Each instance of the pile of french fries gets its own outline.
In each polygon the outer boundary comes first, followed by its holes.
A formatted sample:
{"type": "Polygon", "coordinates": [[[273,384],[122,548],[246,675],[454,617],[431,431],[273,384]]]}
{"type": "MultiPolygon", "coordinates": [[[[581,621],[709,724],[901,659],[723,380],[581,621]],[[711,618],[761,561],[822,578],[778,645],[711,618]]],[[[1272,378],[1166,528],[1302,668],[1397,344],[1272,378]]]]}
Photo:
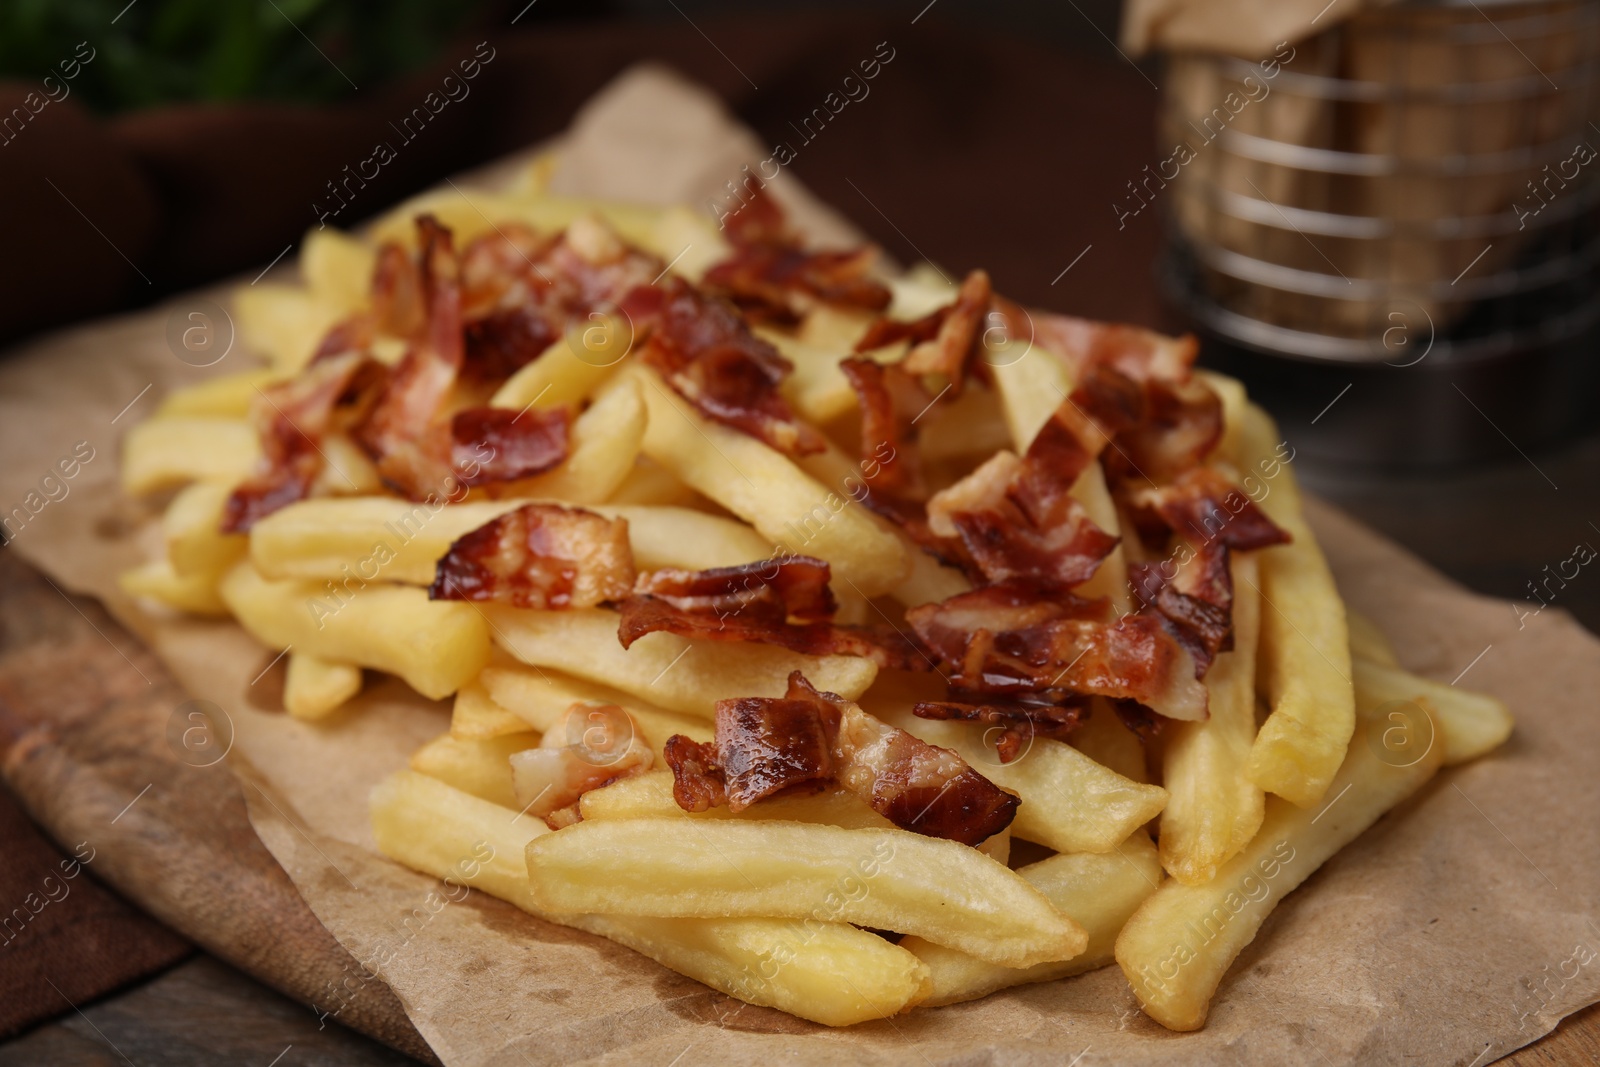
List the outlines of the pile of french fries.
{"type": "MultiPolygon", "coordinates": [[[[373,792],[370,810],[380,850],[417,871],[464,881],[544,919],[608,937],[730,996],[837,1027],[1119,964],[1149,1017],[1176,1031],[1201,1027],[1220,980],[1279,900],[1441,767],[1484,755],[1508,737],[1512,720],[1500,702],[1407,674],[1374,624],[1347,613],[1302,510],[1285,449],[1271,421],[1230,378],[1204,375],[1223,402],[1225,432],[1215,455],[1292,542],[1234,556],[1234,642],[1205,676],[1210,718],[1169,723],[1148,745],[1114,715],[1093,714],[1068,741],[1035,738],[1020,759],[1001,763],[979,724],[916,718],[912,705],[939,696],[926,674],[886,670],[853,655],[806,656],[777,646],[651,634],[623,649],[610,607],[543,610],[429,598],[437,563],[460,537],[535,499],[623,518],[638,570],[736,566],[799,550],[830,563],[841,621],[902,623],[905,609],[960,593],[967,583],[851,498],[857,398],[839,367],[873,316],[821,304],[792,329],[759,328],[794,365],[784,397],[829,446],[799,460],[702,415],[629,354],[624,324],[608,320],[567,335],[497,388],[494,407],[572,411],[571,452],[560,466],[497,497],[478,490],[416,502],[391,494],[361,447],[334,434],[320,444],[327,465],[310,496],[270,514],[244,533],[220,532],[225,503],[262,458],[251,416],[266,385],[300,374],[328,329],[365,307],[379,242],[413,245],[411,218],[430,211],[462,241],[511,221],[548,233],[576,223],[604,226],[692,281],[727,252],[721,233],[692,211],[568,200],[546,194],[536,171],[503,193],[430,195],[402,206],[362,237],[312,230],[301,251],[302,284],[242,287],[232,305],[241,337],[266,363],[174,393],[123,444],[123,482],[130,495],[171,495],[161,522],[165,552],[122,578],[124,592],[160,609],[231,618],[287,661],[284,710],[308,722],[335,714],[362,690],[364,671],[392,673],[428,699],[454,700],[448,729],[373,792]],[[953,752],[1021,802],[1009,829],[976,847],[902,830],[842,788],[690,814],[676,803],[662,748],[673,735],[709,742],[717,700],[781,695],[791,671],[892,725],[953,752]],[[593,721],[611,752],[619,729],[654,757],[651,769],[585,789],[560,830],[528,812],[517,783],[539,749],[584,744],[593,721]]],[[[1002,447],[1020,451],[1073,385],[1065,362],[1040,349],[990,363],[989,380],[933,405],[920,423],[923,454],[955,472],[970,471],[1002,447]]],[[[894,318],[913,318],[952,300],[954,288],[930,271],[888,277],[894,318]]],[[[1073,490],[1097,524],[1114,535],[1127,527],[1094,465],[1073,490]]],[[[1116,549],[1083,592],[1127,600],[1123,548],[1116,549]]],[[[373,357],[394,364],[405,343],[378,337],[373,357]]]]}

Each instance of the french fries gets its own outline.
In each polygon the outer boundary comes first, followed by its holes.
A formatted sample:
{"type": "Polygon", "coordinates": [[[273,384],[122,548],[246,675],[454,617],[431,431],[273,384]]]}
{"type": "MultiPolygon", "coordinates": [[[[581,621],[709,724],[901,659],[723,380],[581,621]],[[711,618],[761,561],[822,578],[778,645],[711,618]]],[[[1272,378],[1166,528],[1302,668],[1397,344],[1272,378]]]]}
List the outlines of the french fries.
{"type": "Polygon", "coordinates": [[[198,480],[239,481],[251,473],[262,455],[255,428],[244,419],[197,416],[178,416],[154,419],[131,428],[123,443],[122,487],[127,494],[138,497],[198,480]]]}
{"type": "Polygon", "coordinates": [[[933,989],[924,1006],[937,1006],[977,999],[999,990],[1023,984],[1049,981],[1092,970],[1113,962],[1116,938],[1130,916],[1156,889],[1162,877],[1161,866],[1150,838],[1140,830],[1110,853],[1059,854],[1017,869],[1016,873],[1044,894],[1052,904],[1083,926],[1089,938],[1085,952],[1069,961],[1042,963],[1029,968],[1004,967],[984,961],[957,950],[913,936],[903,939],[900,946],[917,955],[931,970],[933,989]]]}
{"type": "Polygon", "coordinates": [[[583,822],[533,840],[528,847],[530,883],[537,905],[555,913],[597,910],[626,915],[674,917],[770,916],[805,919],[824,911],[828,920],[919,935],[994,963],[1019,967],[1074,958],[1087,946],[1086,932],[1019,876],[968,846],[897,830],[851,829],[795,822],[648,818],[583,822]]]}
{"type": "Polygon", "coordinates": [[[607,820],[653,818],[731,819],[742,818],[819,823],[848,829],[871,828],[888,829],[892,824],[855,795],[841,790],[828,790],[817,794],[775,798],[735,816],[725,807],[711,808],[703,812],[689,813],[679,807],[672,793],[673,776],[667,771],[657,771],[619,781],[585,794],[579,803],[583,820],[607,820]]]}
{"type": "Polygon", "coordinates": [[[649,415],[643,451],[689,485],[750,523],[763,537],[789,551],[821,558],[832,565],[834,575],[868,597],[892,589],[906,574],[910,564],[899,540],[875,524],[848,498],[823,486],[778,452],[754,438],[707,420],[688,407],[653,372],[639,371],[649,415]]]}
{"type": "Polygon", "coordinates": [[[302,652],[292,652],[288,655],[283,700],[285,710],[297,719],[312,720],[323,718],[360,693],[363,679],[361,668],[353,664],[327,660],[302,652]]]}
{"type": "Polygon", "coordinates": [[[761,919],[666,919],[590,914],[553,914],[542,911],[531,889],[524,855],[530,843],[549,832],[534,819],[508,819],[505,809],[417,773],[401,771],[375,788],[371,801],[373,829],[381,852],[416,870],[477,888],[539,917],[607,937],[726,994],[830,1026],[844,1026],[890,1016],[914,1006],[926,996],[930,983],[927,967],[912,954],[875,935],[840,922],[761,919]]]}
{"type": "MultiPolygon", "coordinates": [[[[499,516],[533,501],[522,499],[449,503],[441,499],[413,502],[390,497],[363,497],[346,499],[311,499],[292,504],[259,521],[250,533],[251,560],[264,575],[274,578],[346,580],[350,575],[412,585],[430,585],[435,579],[438,561],[458,538],[499,516]]],[[[600,514],[627,519],[636,563],[642,568],[673,566],[694,570],[764,559],[772,549],[761,537],[740,523],[684,508],[598,506],[600,514]]]]}
{"type": "Polygon", "coordinates": [[[1278,436],[1270,418],[1253,404],[1244,410],[1240,447],[1250,466],[1264,471],[1276,463],[1276,483],[1260,503],[1272,520],[1291,534],[1293,542],[1261,550],[1259,680],[1273,710],[1258,732],[1249,760],[1247,775],[1257,786],[1302,806],[1314,805],[1325,795],[1349,744],[1355,718],[1348,632],[1343,604],[1311,529],[1302,517],[1293,472],[1274,458],[1278,436]]]}
{"type": "Polygon", "coordinates": [[[1247,847],[1222,866],[1215,877],[1199,886],[1167,881],[1135,912],[1118,937],[1115,954],[1145,1012],[1168,1029],[1193,1030],[1203,1026],[1211,999],[1224,974],[1279,901],[1387,811],[1403,801],[1430,779],[1442,763],[1442,746],[1433,746],[1406,766],[1380,759],[1366,734],[1385,725],[1362,718],[1354,732],[1345,761],[1331,782],[1333,800],[1319,810],[1301,807],[1283,799],[1269,798],[1260,830],[1247,847]]]}
{"type": "Polygon", "coordinates": [[[701,716],[711,716],[716,701],[729,692],[758,696],[780,696],[785,692],[789,675],[798,669],[819,688],[852,699],[865,691],[878,671],[872,661],[851,656],[808,656],[771,645],[693,640],[666,633],[649,633],[624,650],[617,641],[618,615],[606,609],[539,611],[492,605],[485,608],[497,645],[521,661],[540,668],[553,668],[609,686],[666,709],[701,716]]]}
{"type": "Polygon", "coordinates": [[[490,658],[489,630],[481,612],[471,603],[429,600],[424,591],[411,587],[377,585],[330,588],[331,583],[297,580],[275,581],[264,578],[247,562],[240,563],[221,581],[221,599],[246,630],[269,647],[295,649],[321,658],[369,667],[399,676],[416,691],[432,699],[443,699],[477,677],[490,658]]]}
{"type": "Polygon", "coordinates": [[[1206,675],[1210,715],[1206,722],[1177,722],[1170,724],[1163,755],[1163,783],[1169,795],[1160,823],[1160,856],[1165,869],[1183,884],[1198,885],[1212,880],[1223,862],[1241,850],[1256,834],[1264,816],[1264,793],[1244,773],[1256,735],[1255,664],[1260,601],[1256,588],[1256,560],[1248,554],[1235,554],[1232,558],[1234,649],[1220,653],[1206,675]]]}
{"type": "Polygon", "coordinates": [[[1193,341],[1032,312],[1032,338],[995,337],[1017,312],[973,273],[959,288],[928,267],[888,278],[870,255],[813,256],[761,213],[725,233],[693,210],[549,196],[549,155],[497,194],[439,192],[412,199],[359,237],[321,228],[306,235],[299,286],[250,285],[232,305],[240,342],[268,364],[177,391],[124,439],[122,481],[128,494],[170,494],[154,559],[120,576],[122,590],[147,605],[232,619],[288,662],[282,705],[297,720],[320,721],[359,695],[368,668],[397,676],[428,699],[454,698],[448,726],[371,794],[378,849],[414,870],[488,892],[540,918],[612,939],[730,996],[838,1027],[1120,964],[1149,1016],[1173,1030],[1200,1027],[1223,975],[1283,895],[1437,771],[1503,744],[1513,724],[1502,702],[1406,673],[1378,625],[1347,611],[1304,515],[1286,444],[1237,380],[1192,368],[1193,341]],[[1022,455],[1064,402],[1116,439],[1089,443],[1072,482],[1036,459],[1007,476],[996,451],[1022,455]],[[1198,527],[1242,514],[1237,487],[1292,540],[1276,546],[1265,522],[1235,540],[1198,527]],[[872,329],[872,358],[916,377],[854,384],[839,365],[872,329]],[[262,390],[277,383],[302,442],[258,428],[262,390]],[[300,376],[315,352],[363,352],[355,375],[300,376]],[[485,526],[530,502],[571,509],[485,526]],[[1218,570],[1165,572],[1184,552],[1218,570]],[[921,821],[955,785],[962,800],[921,821]],[[606,529],[605,552],[578,550],[606,529]]]}

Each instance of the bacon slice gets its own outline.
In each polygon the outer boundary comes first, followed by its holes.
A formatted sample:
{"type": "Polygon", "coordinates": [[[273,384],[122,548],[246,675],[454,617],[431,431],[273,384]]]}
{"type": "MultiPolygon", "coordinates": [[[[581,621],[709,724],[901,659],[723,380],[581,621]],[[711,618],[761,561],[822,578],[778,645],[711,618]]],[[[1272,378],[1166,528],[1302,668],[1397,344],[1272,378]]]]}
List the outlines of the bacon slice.
{"type": "Polygon", "coordinates": [[[260,468],[231,494],[223,510],[222,532],[246,532],[262,518],[291,503],[305,498],[325,464],[319,443],[326,434],[360,419],[383,384],[386,368],[356,351],[317,361],[295,378],[263,387],[252,408],[264,454],[260,468]]]}
{"type": "Polygon", "coordinates": [[[1224,544],[1210,542],[1199,545],[1190,561],[1180,568],[1171,561],[1161,563],[1147,562],[1129,565],[1129,580],[1141,604],[1155,611],[1167,621],[1169,630],[1194,659],[1197,677],[1203,677],[1218,653],[1232,648],[1233,633],[1231,615],[1233,596],[1229,548],[1224,544]]]}
{"type": "Polygon", "coordinates": [[[1050,450],[1037,439],[1026,460],[1003,450],[959,482],[932,497],[927,508],[929,530],[938,537],[959,537],[978,570],[974,577],[991,583],[1026,577],[1061,589],[1086,581],[1119,541],[1094,524],[1081,504],[1070,495],[1070,481],[1059,480],[1050,450]]]}
{"type": "Polygon", "coordinates": [[[774,644],[807,655],[852,655],[873,660],[881,666],[907,670],[926,670],[932,665],[911,639],[896,631],[829,623],[836,606],[828,586],[830,568],[826,562],[808,557],[788,557],[698,572],[664,569],[640,576],[632,596],[620,603],[619,639],[625,649],[648,632],[664,631],[696,639],[774,644]]]}
{"type": "Polygon", "coordinates": [[[1080,381],[1088,367],[1095,365],[1111,367],[1128,379],[1138,382],[1157,380],[1176,382],[1187,380],[1198,353],[1198,342],[1191,334],[1175,338],[1135,326],[1100,322],[1052,313],[1032,312],[1035,343],[1066,361],[1074,381],[1080,381]]]}
{"type": "Polygon", "coordinates": [[[873,323],[854,347],[860,354],[903,340],[911,340],[912,346],[900,364],[902,369],[913,375],[940,375],[948,382],[953,394],[959,394],[974,360],[981,350],[985,318],[992,308],[992,286],[987,272],[976,270],[967,275],[952,302],[917,320],[907,321],[880,319],[873,323]]]}
{"type": "Polygon", "coordinates": [[[863,712],[858,705],[814,688],[799,672],[794,672],[784,698],[750,698],[718,702],[714,745],[698,745],[679,734],[668,741],[665,754],[674,774],[674,796],[684,810],[701,811],[724,802],[734,811],[779,793],[817,790],[834,781],[860,796],[898,827],[975,846],[1010,825],[1019,802],[1016,796],[995,786],[952,751],[928,744],[863,712]]]}
{"type": "Polygon", "coordinates": [[[1201,543],[1216,542],[1235,550],[1246,551],[1289,542],[1291,535],[1276,525],[1245,494],[1217,470],[1207,467],[1196,467],[1179,474],[1169,485],[1156,487],[1125,486],[1121,495],[1146,542],[1158,548],[1168,532],[1201,543]]]}
{"type": "Polygon", "coordinates": [[[926,494],[915,449],[917,437],[915,420],[929,405],[932,399],[913,376],[900,367],[882,365],[867,359],[851,358],[840,361],[839,367],[857,395],[861,415],[860,450],[863,457],[891,457],[886,460],[878,459],[877,472],[871,479],[870,492],[920,500],[926,494]]]}
{"type": "Polygon", "coordinates": [[[803,455],[823,450],[827,444],[815,430],[798,419],[779,393],[779,385],[793,367],[772,345],[756,337],[732,306],[699,292],[680,279],[671,279],[665,286],[630,294],[624,304],[638,329],[643,315],[650,333],[640,358],[661,373],[671,387],[708,417],[753,436],[788,455],[803,455]]]}
{"type": "Polygon", "coordinates": [[[1001,763],[1009,763],[1024,754],[1035,737],[1063,740],[1070,736],[1086,716],[1088,697],[1068,693],[1022,693],[1010,698],[998,698],[985,694],[952,689],[949,700],[917,703],[912,712],[921,718],[968,721],[991,725],[997,729],[985,732],[985,741],[994,740],[1001,763]]]}
{"type": "Polygon", "coordinates": [[[553,830],[580,821],[576,805],[585,792],[646,772],[654,765],[654,755],[631,715],[618,706],[577,703],[570,706],[555,726],[544,734],[539,747],[517,752],[510,757],[515,798],[526,812],[545,819],[553,830]]]}
{"type": "Polygon", "coordinates": [[[495,408],[474,408],[455,413],[449,424],[451,465],[463,485],[472,486],[529,478],[554,468],[568,457],[571,413],[563,407],[548,411],[530,409],[520,412],[495,408]]]}
{"type": "Polygon", "coordinates": [[[922,605],[907,612],[907,622],[950,674],[950,684],[986,693],[1008,695],[1052,689],[1135,700],[1172,719],[1203,720],[1208,716],[1206,690],[1196,679],[1193,658],[1155,613],[1138,613],[1111,620],[1109,602],[1084,600],[1069,593],[1042,589],[1032,582],[1015,581],[981,588],[936,604],[922,605]]]}
{"type": "Polygon", "coordinates": [[[529,504],[499,517],[458,539],[438,562],[435,580],[429,591],[430,599],[498,602],[524,608],[551,609],[589,607],[628,596],[635,574],[626,519],[609,519],[585,509],[548,504],[529,504]]]}
{"type": "Polygon", "coordinates": [[[427,323],[427,312],[418,263],[396,242],[387,242],[378,249],[371,289],[373,315],[376,328],[385,334],[403,338],[420,337],[427,323]]]}
{"type": "Polygon", "coordinates": [[[560,336],[560,327],[550,314],[535,306],[525,305],[496,310],[466,323],[464,373],[472,380],[490,383],[501,382],[544,353],[560,336]]]}

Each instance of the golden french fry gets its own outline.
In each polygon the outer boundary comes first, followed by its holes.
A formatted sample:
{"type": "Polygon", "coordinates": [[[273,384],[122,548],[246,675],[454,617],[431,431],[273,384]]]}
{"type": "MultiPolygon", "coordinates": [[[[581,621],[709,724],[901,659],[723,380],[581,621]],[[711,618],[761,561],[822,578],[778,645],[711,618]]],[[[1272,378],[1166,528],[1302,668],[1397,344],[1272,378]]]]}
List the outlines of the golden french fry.
{"type": "Polygon", "coordinates": [[[724,806],[710,808],[703,812],[689,813],[678,806],[673,796],[673,774],[662,769],[622,780],[584,794],[580,802],[580,812],[584,820],[613,820],[657,817],[668,818],[776,820],[824,824],[847,828],[888,828],[893,825],[858,796],[843,790],[829,790],[811,795],[773,798],[762,801],[735,815],[724,806]]]}
{"type": "Polygon", "coordinates": [[[236,288],[232,300],[232,315],[239,339],[247,349],[267,358],[275,372],[286,375],[298,372],[308,363],[327,333],[343,317],[341,309],[309,291],[296,286],[263,283],[236,288]]]}
{"type": "Polygon", "coordinates": [[[1442,743],[1444,764],[1452,765],[1478,758],[1502,744],[1512,732],[1514,721],[1506,705],[1494,697],[1429,680],[1387,665],[1358,657],[1354,661],[1355,692],[1358,709],[1365,715],[1382,715],[1385,725],[1407,726],[1411,718],[1407,710],[1393,705],[1413,702],[1425,710],[1441,736],[1432,743],[1442,743]]]}
{"type": "Polygon", "coordinates": [[[308,289],[315,299],[336,310],[342,317],[368,306],[376,259],[375,247],[358,238],[331,228],[320,227],[308,230],[300,249],[300,271],[308,289]]]}
{"type": "Polygon", "coordinates": [[[185,416],[157,419],[138,424],[129,431],[123,443],[122,486],[127,493],[137,496],[199,480],[238,481],[250,474],[262,455],[255,427],[245,420],[198,416],[185,416]]]}
{"type": "Polygon", "coordinates": [[[442,735],[416,751],[409,762],[412,770],[448,784],[454,788],[515,812],[522,807],[515,800],[510,757],[515,753],[539,746],[540,738],[536,732],[525,731],[480,739],[459,739],[448,734],[442,735]]]}
{"type": "Polygon", "coordinates": [[[1137,831],[1114,851],[1106,853],[1059,854],[1017,869],[1016,873],[1042,892],[1056,907],[1082,925],[1089,936],[1085,953],[1069,961],[1045,963],[1022,969],[999,966],[914,936],[905,938],[899,943],[929,965],[934,989],[923,1006],[935,1006],[973,1000],[1012,986],[1053,980],[1089,971],[1113,963],[1116,938],[1127,920],[1156,889],[1163,875],[1154,844],[1144,832],[1137,831]]]}
{"type": "Polygon", "coordinates": [[[1332,800],[1320,810],[1300,807],[1276,796],[1267,800],[1265,818],[1256,837],[1202,886],[1167,881],[1134,913],[1115,943],[1117,959],[1147,1014],[1170,1030],[1192,1030],[1203,1026],[1212,996],[1232,962],[1255,935],[1278,901],[1298,886],[1325,861],[1427,781],[1440,766],[1443,746],[1433,745],[1408,764],[1382,759],[1368,735],[1384,727],[1363,717],[1358,721],[1344,762],[1332,781],[1332,800]]]}
{"type": "Polygon", "coordinates": [[[119,588],[128,596],[149,599],[179,611],[208,616],[225,616],[229,614],[229,607],[218,592],[219,575],[218,571],[202,571],[184,575],[178,574],[168,559],[158,559],[123,572],[118,577],[119,588]]]}
{"type": "Polygon", "coordinates": [[[313,483],[312,495],[343,496],[386,493],[387,489],[374,463],[363,449],[345,433],[330,433],[323,436],[320,449],[324,464],[313,483]]]}
{"type": "Polygon", "coordinates": [[[519,716],[495,703],[484,684],[480,673],[479,679],[464,686],[456,693],[452,707],[450,735],[457,740],[483,740],[528,731],[529,723],[519,716]]]}
{"type": "Polygon", "coordinates": [[[634,379],[623,379],[601,395],[574,423],[571,432],[571,449],[566,459],[554,470],[516,485],[510,495],[559,500],[588,505],[604,502],[622,484],[632,469],[645,433],[646,410],[634,379]]]}
{"type": "Polygon", "coordinates": [[[975,382],[968,384],[959,397],[944,396],[935,401],[918,421],[917,452],[927,462],[955,459],[985,459],[995,452],[1012,446],[1012,439],[996,392],[975,382]]]}
{"type": "Polygon", "coordinates": [[[374,223],[371,236],[374,242],[394,241],[408,248],[416,246],[415,215],[430,212],[453,233],[458,248],[473,238],[511,223],[522,223],[541,233],[552,234],[588,216],[601,221],[628,242],[670,259],[681,247],[666,251],[657,244],[660,218],[667,209],[649,205],[546,195],[530,196],[454,188],[423,193],[388,211],[374,223]]]}
{"type": "Polygon", "coordinates": [[[566,675],[560,671],[516,666],[488,666],[478,679],[497,705],[515,715],[527,725],[542,732],[552,730],[574,703],[615,704],[628,712],[652,748],[659,753],[669,737],[681,733],[700,743],[711,740],[712,732],[705,719],[664,710],[608,687],[566,675]]]}
{"type": "Polygon", "coordinates": [[[1400,668],[1392,647],[1383,631],[1369,618],[1352,610],[1347,610],[1347,622],[1352,659],[1362,659],[1387,667],[1400,668]]]}
{"type": "Polygon", "coordinates": [[[523,662],[541,668],[553,668],[606,685],[669,710],[711,718],[716,701],[730,695],[780,697],[786,692],[788,674],[799,669],[817,688],[852,699],[867,690],[878,670],[870,660],[848,656],[808,656],[772,645],[694,640],[663,632],[647,634],[625,650],[617,640],[619,613],[604,609],[541,611],[486,605],[486,611],[499,646],[523,662]]]}
{"type": "Polygon", "coordinates": [[[1269,490],[1259,502],[1272,520],[1291,534],[1292,543],[1260,550],[1260,593],[1262,600],[1257,679],[1273,710],[1257,734],[1246,772],[1255,785],[1305,807],[1322,799],[1347,750],[1355,720],[1349,641],[1344,608],[1325,559],[1303,517],[1293,472],[1275,457],[1279,437],[1269,416],[1252,404],[1244,413],[1240,448],[1248,467],[1268,477],[1269,490]]]}
{"type": "Polygon", "coordinates": [[[774,345],[793,366],[793,372],[783,381],[783,394],[798,414],[814,423],[825,424],[855,409],[857,405],[856,395],[848,380],[839,368],[840,361],[851,354],[848,349],[825,349],[806,344],[787,334],[777,330],[757,329],[758,336],[774,345]]]}
{"type": "Polygon", "coordinates": [[[1221,401],[1223,413],[1223,434],[1217,446],[1217,454],[1236,467],[1243,468],[1248,464],[1241,452],[1241,442],[1245,409],[1249,401],[1244,384],[1234,378],[1209,370],[1197,368],[1194,372],[1197,377],[1216,393],[1221,401]]]}
{"type": "Polygon", "coordinates": [[[1219,653],[1205,677],[1211,716],[1204,722],[1169,722],[1163,758],[1163,784],[1170,795],[1160,821],[1160,858],[1165,869],[1185,885],[1209,882],[1223,863],[1241,850],[1255,835],[1264,816],[1264,792],[1246,777],[1245,770],[1256,735],[1255,664],[1260,609],[1255,556],[1236,552],[1232,556],[1234,649],[1219,653]]]}
{"type": "Polygon", "coordinates": [[[397,675],[429,699],[443,699],[475,678],[491,658],[488,627],[476,604],[429,600],[424,589],[402,586],[265,579],[246,561],[235,566],[221,582],[221,597],[244,628],[269,647],[294,649],[327,659],[369,667],[397,675]]]}
{"type": "Polygon", "coordinates": [[[539,909],[530,890],[524,851],[531,840],[550,833],[540,821],[525,816],[509,821],[503,809],[417,773],[401,771],[377,786],[371,798],[372,821],[379,849],[398,862],[456,885],[470,885],[539,917],[607,937],[730,996],[830,1026],[844,1026],[893,1015],[918,1003],[930,988],[927,968],[913,955],[875,935],[843,923],[765,919],[664,919],[601,915],[552,915],[539,909]]]}
{"type": "Polygon", "coordinates": [[[598,910],[620,914],[702,918],[744,916],[818,918],[917,935],[1011,967],[1073,958],[1083,951],[1088,937],[1078,924],[1055,909],[1041,893],[1003,866],[969,846],[894,829],[852,829],[798,822],[650,818],[580,823],[535,839],[528,846],[529,876],[536,903],[552,911],[598,910]]]}
{"type": "Polygon", "coordinates": [[[356,696],[362,688],[362,669],[354,664],[326,660],[307,653],[292,651],[288,655],[283,700],[284,708],[294,718],[308,720],[323,718],[356,696]]]}
{"type": "Polygon", "coordinates": [[[704,418],[679,399],[653,372],[638,370],[649,415],[643,451],[700,492],[750,523],[763,537],[791,552],[818,557],[831,564],[833,576],[868,597],[890,590],[904,578],[910,565],[900,540],[874,523],[848,496],[829,491],[787,457],[750,436],[704,418]]]}
{"type": "Polygon", "coordinates": [[[1095,697],[1091,702],[1091,715],[1070,735],[1069,744],[1099,764],[1134,782],[1148,783],[1150,777],[1143,743],[1116,715],[1109,701],[1095,697]]]}
{"type": "Polygon", "coordinates": [[[685,507],[691,507],[705,503],[703,498],[664,467],[644,455],[640,455],[631,471],[609,498],[615,505],[685,507]]]}
{"type": "Polygon", "coordinates": [[[200,416],[243,420],[249,417],[258,390],[279,379],[279,374],[267,368],[214,377],[195,385],[176,390],[165,397],[153,418],[164,418],[200,416]]]}
{"type": "Polygon", "coordinates": [[[812,348],[840,353],[840,358],[854,350],[854,346],[876,317],[873,313],[832,304],[823,303],[816,306],[807,313],[797,332],[798,342],[812,348]]]}
{"type": "Polygon", "coordinates": [[[233,482],[195,482],[177,493],[163,515],[161,522],[167,557],[178,576],[210,575],[214,583],[218,576],[244,556],[248,549],[248,537],[243,534],[224,534],[220,529],[226,503],[233,491],[233,482]]]}
{"type": "Polygon", "coordinates": [[[544,411],[567,405],[578,405],[592,394],[616,372],[630,340],[625,326],[603,320],[591,324],[586,331],[593,346],[585,345],[580,334],[575,345],[571,337],[564,337],[552,343],[541,355],[522,367],[497,389],[490,401],[490,406],[519,410],[530,407],[544,411]]]}
{"type": "Polygon", "coordinates": [[[982,731],[967,723],[920,719],[901,709],[884,708],[870,699],[863,706],[880,718],[929,743],[954,750],[987,779],[1022,798],[1011,828],[1012,836],[1065,852],[1110,852],[1135,830],[1160,813],[1167,802],[1166,789],[1126,779],[1063,742],[1034,737],[1021,757],[1008,764],[1000,763],[992,743],[984,743],[982,731]]]}
{"type": "MultiPolygon", "coordinates": [[[[251,559],[264,575],[275,578],[378,580],[425,586],[434,582],[438,561],[458,538],[503,514],[531,502],[523,499],[448,504],[443,500],[412,502],[388,496],[342,499],[311,499],[290,504],[254,524],[250,537],[251,559]]],[[[596,505],[590,509],[611,518],[626,518],[636,565],[643,570],[670,566],[697,570],[764,559],[771,549],[754,531],[736,521],[684,508],[596,505]]]]}

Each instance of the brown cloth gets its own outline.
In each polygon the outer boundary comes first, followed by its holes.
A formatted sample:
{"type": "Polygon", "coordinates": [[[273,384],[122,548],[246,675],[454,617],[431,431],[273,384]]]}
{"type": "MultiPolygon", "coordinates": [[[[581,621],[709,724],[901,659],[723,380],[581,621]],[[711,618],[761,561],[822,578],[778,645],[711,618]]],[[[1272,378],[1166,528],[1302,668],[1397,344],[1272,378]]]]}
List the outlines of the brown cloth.
{"type": "Polygon", "coordinates": [[[127,904],[92,878],[93,848],[89,843],[65,853],[40,834],[5,788],[0,789],[0,900],[7,909],[0,926],[0,1040],[182,960],[194,950],[185,940],[127,904]]]}
{"type": "MultiPolygon", "coordinates": [[[[936,8],[921,20],[829,13],[703,18],[514,30],[464,42],[433,67],[388,86],[363,86],[347,105],[321,108],[263,105],[171,107],[97,122],[71,98],[47,106],[0,150],[0,225],[10,253],[0,261],[0,339],[134,305],[233,272],[259,268],[289,248],[332,202],[328,184],[345,181],[386,140],[395,153],[329,223],[346,228],[426,185],[562,131],[579,105],[633,62],[654,57],[713,89],[766,143],[791,145],[795,175],[905,264],[927,256],[951,272],[984,265],[1002,290],[1025,303],[1154,325],[1159,307],[1150,271],[1159,238],[1156,210],[1120,220],[1112,207],[1159,157],[1153,152],[1156,86],[1130,64],[1067,53],[941,21],[936,8]],[[465,87],[408,141],[400,126],[465,58],[492,53],[465,87]],[[862,82],[860,64],[893,53],[873,80],[862,82]]],[[[0,115],[38,86],[2,83],[0,115]]]]}

